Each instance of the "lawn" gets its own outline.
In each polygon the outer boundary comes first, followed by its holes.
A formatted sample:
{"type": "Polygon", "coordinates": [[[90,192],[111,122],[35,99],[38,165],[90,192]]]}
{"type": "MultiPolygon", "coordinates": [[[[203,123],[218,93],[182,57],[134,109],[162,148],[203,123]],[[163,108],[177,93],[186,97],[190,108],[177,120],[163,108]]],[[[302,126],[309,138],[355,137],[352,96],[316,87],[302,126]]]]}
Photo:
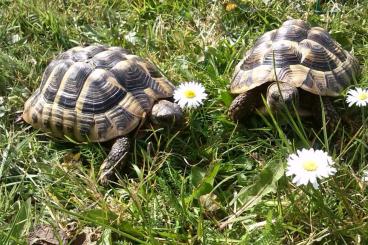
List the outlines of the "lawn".
{"type": "Polygon", "coordinates": [[[364,171],[368,169],[368,108],[348,107],[345,101],[346,91],[333,100],[343,119],[334,130],[327,130],[324,124],[320,128],[312,127],[309,121],[295,117],[253,117],[245,124],[236,124],[226,114],[232,99],[229,93],[229,84],[236,64],[262,33],[277,28],[289,17],[304,19],[314,26],[320,26],[328,30],[334,39],[356,56],[360,63],[362,74],[352,87],[368,87],[368,1],[327,1],[319,6],[312,1],[298,0],[241,0],[232,5],[223,0],[94,0],[90,1],[78,0],[0,0],[0,244],[26,244],[29,236],[35,230],[40,234],[46,233],[48,229],[60,234],[59,239],[66,237],[75,244],[141,244],[368,244],[368,183],[364,179],[364,171]],[[57,54],[75,46],[95,43],[125,47],[135,54],[150,59],[175,85],[192,80],[201,82],[209,95],[203,106],[185,111],[185,126],[179,131],[147,128],[144,133],[133,141],[133,149],[129,162],[115,185],[104,187],[97,182],[98,170],[108,151],[103,144],[76,144],[54,139],[17,120],[26,100],[39,85],[42,74],[47,65],[57,54]],[[309,186],[297,186],[284,174],[288,155],[302,148],[322,149],[334,159],[337,171],[335,175],[320,182],[319,190],[309,186]]]}

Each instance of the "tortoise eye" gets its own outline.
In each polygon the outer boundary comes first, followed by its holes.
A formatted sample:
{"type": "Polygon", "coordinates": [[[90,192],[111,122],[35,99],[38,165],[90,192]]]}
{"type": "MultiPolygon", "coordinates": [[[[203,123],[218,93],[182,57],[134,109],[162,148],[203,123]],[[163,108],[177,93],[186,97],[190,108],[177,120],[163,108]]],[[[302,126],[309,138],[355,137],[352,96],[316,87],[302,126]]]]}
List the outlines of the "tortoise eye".
{"type": "Polygon", "coordinates": [[[280,100],[280,94],[276,93],[273,93],[271,96],[272,99],[276,100],[280,100]]]}

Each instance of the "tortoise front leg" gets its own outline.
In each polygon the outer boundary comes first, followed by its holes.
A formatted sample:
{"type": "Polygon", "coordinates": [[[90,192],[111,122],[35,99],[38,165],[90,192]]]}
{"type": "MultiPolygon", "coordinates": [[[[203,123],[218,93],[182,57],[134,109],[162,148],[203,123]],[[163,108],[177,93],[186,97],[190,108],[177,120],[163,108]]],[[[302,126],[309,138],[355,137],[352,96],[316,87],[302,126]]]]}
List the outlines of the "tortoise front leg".
{"type": "Polygon", "coordinates": [[[232,103],[229,108],[228,113],[230,117],[233,121],[240,121],[247,118],[249,116],[253,113],[254,113],[256,107],[260,105],[261,99],[261,95],[257,90],[253,89],[237,96],[232,102],[232,103]]]}
{"type": "Polygon", "coordinates": [[[130,143],[130,139],[127,137],[121,137],[117,139],[116,140],[111,149],[107,157],[102,164],[100,168],[99,177],[99,181],[101,185],[105,186],[111,181],[112,181],[115,176],[115,173],[120,170],[127,160],[129,155],[130,143]]]}

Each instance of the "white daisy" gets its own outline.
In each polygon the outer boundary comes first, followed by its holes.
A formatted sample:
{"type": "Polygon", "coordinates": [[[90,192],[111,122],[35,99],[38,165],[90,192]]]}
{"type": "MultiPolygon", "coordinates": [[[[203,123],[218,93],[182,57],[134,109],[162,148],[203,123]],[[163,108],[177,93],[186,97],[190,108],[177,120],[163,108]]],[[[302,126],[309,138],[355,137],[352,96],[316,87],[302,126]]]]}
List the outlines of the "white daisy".
{"type": "Polygon", "coordinates": [[[333,166],[334,162],[330,156],[325,152],[321,150],[307,149],[301,149],[303,150],[298,150],[296,154],[292,154],[288,157],[287,162],[286,176],[296,175],[295,176],[292,181],[292,182],[299,186],[302,185],[306,185],[310,182],[316,190],[318,188],[318,184],[317,179],[321,179],[329,176],[335,174],[336,170],[333,166]]]}
{"type": "Polygon", "coordinates": [[[124,36],[125,40],[133,44],[134,46],[137,43],[138,39],[137,35],[136,37],[136,32],[132,31],[130,32],[129,32],[124,36]]]}
{"type": "Polygon", "coordinates": [[[365,106],[368,104],[368,89],[358,88],[354,89],[350,89],[348,92],[347,98],[346,100],[349,105],[350,106],[354,105],[354,104],[360,107],[365,106]]]}
{"type": "Polygon", "coordinates": [[[186,82],[179,85],[174,92],[174,98],[175,102],[177,102],[181,108],[195,108],[202,104],[203,104],[203,100],[207,99],[207,95],[205,92],[205,88],[199,83],[195,82],[191,81],[193,82],[186,82]]]}
{"type": "Polygon", "coordinates": [[[368,170],[364,170],[366,171],[363,171],[362,178],[361,178],[363,182],[368,182],[368,170]]]}

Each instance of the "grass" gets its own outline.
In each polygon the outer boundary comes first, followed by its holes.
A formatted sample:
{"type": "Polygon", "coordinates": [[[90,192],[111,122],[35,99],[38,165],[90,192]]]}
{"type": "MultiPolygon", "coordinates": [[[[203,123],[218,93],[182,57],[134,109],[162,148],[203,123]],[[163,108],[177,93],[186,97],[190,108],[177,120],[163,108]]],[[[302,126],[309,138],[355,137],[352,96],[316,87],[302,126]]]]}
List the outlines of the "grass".
{"type": "Polygon", "coordinates": [[[48,224],[58,230],[65,230],[74,238],[87,226],[99,231],[99,244],[306,244],[366,244],[368,240],[368,213],[367,184],[361,178],[368,161],[367,148],[367,117],[363,118],[360,110],[345,106],[341,97],[336,99],[337,108],[351,123],[341,123],[333,132],[311,129],[306,120],[286,116],[286,125],[271,117],[251,119],[248,126],[233,124],[225,114],[231,100],[227,89],[234,67],[244,53],[263,32],[276,28],[289,16],[303,19],[328,29],[333,37],[348,50],[352,50],[361,63],[362,75],[357,82],[362,86],[368,86],[368,1],[339,1],[339,11],[334,11],[332,2],[324,3],[317,12],[315,3],[304,1],[264,1],[248,0],[238,1],[235,9],[227,12],[224,2],[215,0],[164,1],[152,0],[132,1],[92,0],[44,1],[0,0],[0,95],[4,100],[0,108],[0,244],[26,244],[28,233],[40,224],[48,224]],[[117,186],[104,188],[95,183],[98,169],[106,154],[103,146],[96,144],[71,144],[52,139],[26,125],[15,122],[27,98],[38,86],[43,71],[50,60],[57,54],[74,46],[88,43],[101,43],[125,47],[157,64],[166,76],[176,84],[189,80],[201,80],[210,96],[203,107],[188,112],[186,127],[178,132],[146,129],[145,137],[135,139],[130,161],[117,186]],[[336,159],[338,171],[336,175],[324,182],[319,190],[293,186],[284,175],[285,162],[289,154],[302,147],[312,147],[325,150],[336,159]],[[76,228],[70,229],[72,222],[76,228]]]}

